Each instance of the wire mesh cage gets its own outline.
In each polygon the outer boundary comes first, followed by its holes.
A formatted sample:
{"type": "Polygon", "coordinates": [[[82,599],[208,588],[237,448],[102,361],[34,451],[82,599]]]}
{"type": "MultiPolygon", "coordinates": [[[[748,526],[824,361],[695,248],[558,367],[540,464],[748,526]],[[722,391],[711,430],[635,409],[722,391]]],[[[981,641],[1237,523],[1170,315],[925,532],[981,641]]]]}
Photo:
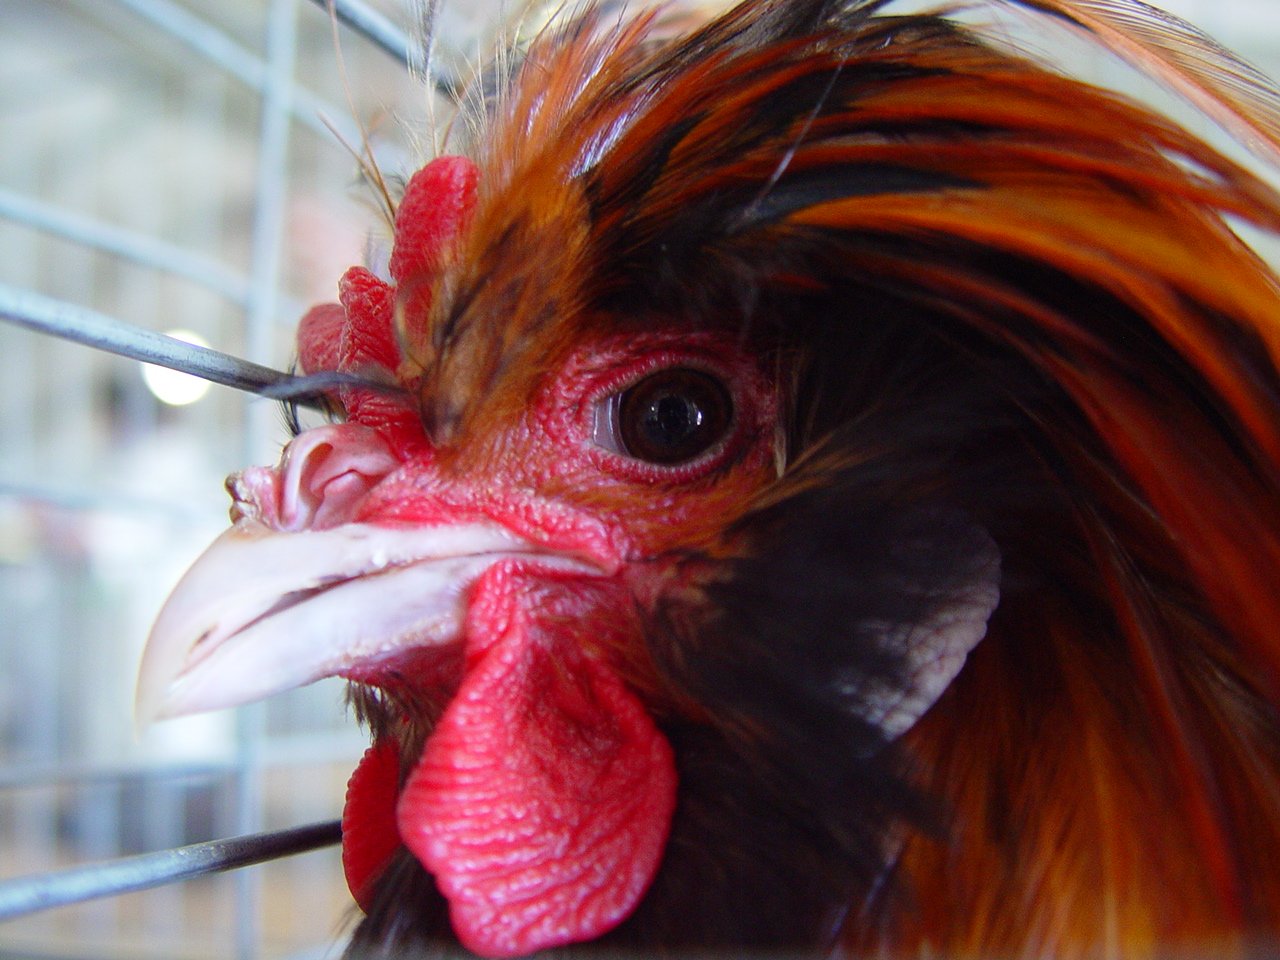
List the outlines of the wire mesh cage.
{"type": "MultiPolygon", "coordinates": [[[[134,731],[130,717],[132,676],[150,617],[180,571],[226,521],[220,477],[243,463],[272,460],[283,436],[275,404],[218,389],[186,405],[143,380],[137,363],[7,326],[0,330],[0,361],[7,405],[0,427],[0,606],[0,869],[7,878],[147,850],[333,818],[361,740],[344,717],[340,686],[324,684],[257,709],[134,731]]],[[[339,138],[354,137],[352,115],[386,128],[379,142],[391,153],[412,149],[396,131],[420,128],[427,95],[405,67],[373,44],[343,33],[343,57],[354,80],[351,106],[341,86],[331,24],[323,9],[293,2],[198,3],[17,1],[0,4],[5,149],[0,157],[0,247],[7,252],[0,280],[11,291],[86,307],[150,330],[184,329],[225,351],[279,367],[290,363],[292,326],[305,303],[332,297],[335,277],[362,258],[372,214],[349,186],[357,166],[339,138]]],[[[329,849],[267,868],[14,920],[0,934],[5,955],[185,956],[284,955],[333,942],[348,904],[335,852],[329,849]]]]}
{"type": "MultiPolygon", "coordinates": [[[[320,6],[288,0],[0,0],[0,295],[30,305],[32,295],[91,309],[152,331],[184,330],[221,350],[280,370],[291,362],[293,324],[308,303],[328,299],[343,268],[361,261],[378,217],[353,186],[356,164],[341,139],[357,140],[353,116],[374,128],[384,170],[407,173],[422,155],[429,94],[397,58],[364,37],[340,33],[352,100],[347,103],[330,19],[320,6]]],[[[183,569],[227,522],[221,477],[245,464],[273,461],[285,434],[275,403],[220,388],[185,397],[144,378],[138,363],[12,326],[0,328],[0,879],[206,840],[323,821],[338,815],[345,779],[366,743],[343,708],[341,685],[331,680],[254,707],[133,730],[131,700],[138,655],[155,611],[183,569]]],[[[0,955],[38,957],[294,957],[330,955],[352,908],[334,848],[327,848],[247,870],[32,915],[0,925],[0,955]]],[[[1192,20],[1273,74],[1280,65],[1280,24],[1266,0],[1166,0],[1164,6],[1192,20]]],[[[458,0],[442,25],[464,57],[487,8],[458,0]]],[[[402,27],[413,19],[413,4],[388,1],[376,10],[402,27]]]]}

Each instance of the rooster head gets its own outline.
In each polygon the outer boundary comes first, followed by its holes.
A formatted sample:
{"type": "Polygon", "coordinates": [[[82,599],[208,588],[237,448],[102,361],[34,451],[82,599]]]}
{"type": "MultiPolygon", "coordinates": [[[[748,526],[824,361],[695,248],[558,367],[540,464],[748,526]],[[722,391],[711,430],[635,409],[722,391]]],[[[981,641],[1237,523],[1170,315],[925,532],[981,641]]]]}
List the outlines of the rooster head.
{"type": "MultiPolygon", "coordinates": [[[[338,422],[299,434],[274,468],[250,468],[231,480],[233,525],[185,577],[159,616],[141,671],[140,712],[153,718],[229,706],[330,675],[344,676],[374,742],[349,784],[342,843],[349,885],[366,913],[352,939],[353,955],[407,956],[457,945],[491,957],[565,948],[832,950],[878,955],[1145,956],[1276,933],[1280,857],[1280,516],[1280,286],[1238,227],[1280,232],[1280,196],[1253,173],[1153,111],[1023,56],[952,11],[894,14],[883,0],[747,0],[675,37],[650,13],[620,18],[611,4],[584,4],[501,64],[468,158],[437,158],[411,177],[396,213],[388,277],[349,270],[336,303],[312,309],[298,331],[300,366],[340,407],[338,422]]],[[[1130,1],[1002,0],[996,4],[1116,51],[1249,133],[1248,142],[1280,152],[1280,93],[1186,25],[1130,1]]]]}
{"type": "MultiPolygon", "coordinates": [[[[660,870],[682,777],[665,727],[716,724],[672,663],[688,651],[654,650],[664,617],[713,615],[694,602],[724,578],[716,560],[733,550],[735,525],[776,483],[783,455],[781,358],[735,326],[691,325],[681,317],[607,326],[578,321],[576,338],[533,337],[519,325],[465,325],[457,295],[443,312],[432,303],[476,220],[477,167],[454,156],[433,161],[413,177],[398,208],[389,283],[358,267],[343,276],[339,304],[316,307],[302,321],[297,338],[302,369],[364,375],[375,369],[395,382],[341,387],[344,421],[304,431],[289,443],[278,466],[249,468],[229,480],[234,524],[189,571],[158,617],[142,666],[138,709],[144,717],[165,717],[230,706],[332,675],[352,680],[354,702],[376,738],[351,781],[344,818],[344,864],[355,899],[371,909],[379,879],[402,846],[431,874],[462,944],[483,955],[504,956],[597,937],[630,916],[660,870]]],[[[865,755],[910,726],[940,695],[982,635],[996,598],[995,549],[977,533],[965,533],[961,576],[931,601],[928,618],[907,631],[889,617],[867,632],[831,695],[862,730],[865,755]]],[[[932,564],[937,548],[917,531],[904,530],[891,549],[932,564]]],[[[517,310],[528,291],[497,290],[517,310]]]]}

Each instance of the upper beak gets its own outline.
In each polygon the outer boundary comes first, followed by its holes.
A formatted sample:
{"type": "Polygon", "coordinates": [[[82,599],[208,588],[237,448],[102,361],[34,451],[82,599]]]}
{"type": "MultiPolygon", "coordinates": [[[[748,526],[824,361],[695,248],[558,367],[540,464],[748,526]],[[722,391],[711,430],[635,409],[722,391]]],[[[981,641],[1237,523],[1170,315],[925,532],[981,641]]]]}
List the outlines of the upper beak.
{"type": "Polygon", "coordinates": [[[187,572],[161,610],[144,651],[137,690],[136,712],[139,723],[239,704],[384,659],[412,647],[440,646],[460,639],[467,587],[490,566],[505,558],[543,552],[497,524],[483,522],[439,527],[383,527],[355,522],[323,530],[280,531],[246,517],[217,539],[187,572]]]}

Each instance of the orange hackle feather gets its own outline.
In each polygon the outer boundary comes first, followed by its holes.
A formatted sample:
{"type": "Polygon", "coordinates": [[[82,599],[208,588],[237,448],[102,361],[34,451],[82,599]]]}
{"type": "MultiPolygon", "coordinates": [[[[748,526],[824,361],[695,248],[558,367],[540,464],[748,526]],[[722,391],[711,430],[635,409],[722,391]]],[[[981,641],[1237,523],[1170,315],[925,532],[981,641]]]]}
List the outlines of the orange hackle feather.
{"type": "MultiPolygon", "coordinates": [[[[1022,418],[1020,462],[1050,490],[1043,513],[1028,508],[1008,522],[1006,595],[985,639],[949,692],[906,738],[903,764],[939,813],[931,828],[904,829],[891,879],[852,910],[843,935],[851,948],[889,955],[1136,957],[1183,945],[1226,956],[1269,945],[1280,926],[1280,346],[1280,291],[1275,274],[1234,232],[1233,222],[1280,231],[1280,198],[1268,184],[1163,116],[984,41],[980,32],[931,17],[887,17],[884,3],[746,3],[685,39],[653,38],[649,14],[620,25],[589,14],[534,40],[471,150],[483,175],[468,230],[430,278],[431,307],[400,304],[405,348],[419,370],[425,423],[436,444],[465,458],[468,440],[524,410],[543,370],[554,369],[583,334],[681,320],[693,327],[736,325],[778,353],[780,367],[803,371],[824,348],[824,335],[880,318],[840,316],[798,333],[799,321],[759,319],[769,305],[864,285],[926,310],[964,361],[991,367],[990,392],[1022,418]],[[1035,392],[1002,377],[1015,368],[1035,392]]],[[[1024,2],[1016,5],[1087,31],[1272,149],[1280,128],[1270,87],[1217,47],[1195,59],[1197,35],[1126,3],[1024,2]]],[[[778,483],[732,511],[741,519],[689,546],[731,556],[753,513],[827,480],[840,465],[877,455],[804,420],[804,375],[798,374],[778,483]]]]}

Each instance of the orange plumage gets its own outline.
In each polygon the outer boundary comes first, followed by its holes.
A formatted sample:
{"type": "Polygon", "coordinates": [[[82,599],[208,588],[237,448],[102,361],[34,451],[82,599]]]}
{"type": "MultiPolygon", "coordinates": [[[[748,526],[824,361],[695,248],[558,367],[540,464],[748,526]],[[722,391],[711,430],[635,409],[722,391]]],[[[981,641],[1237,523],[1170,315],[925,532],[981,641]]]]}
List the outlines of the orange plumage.
{"type": "MultiPolygon", "coordinates": [[[[378,956],[453,942],[492,956],[599,943],[645,951],[769,948],[891,956],[1140,957],[1189,948],[1232,957],[1275,945],[1280,919],[1280,284],[1235,228],[1280,229],[1280,196],[1262,179],[1150,109],[1053,71],[945,14],[894,15],[892,3],[747,0],[691,32],[671,36],[650,14],[619,22],[591,8],[534,39],[475,121],[467,188],[410,186],[382,308],[349,298],[303,332],[308,373],[338,362],[315,342],[321,321],[380,342],[399,395],[342,388],[361,442],[398,466],[370,474],[345,519],[399,530],[483,517],[568,560],[521,593],[481,578],[457,586],[474,603],[445,658],[430,643],[404,661],[341,661],[378,736],[400,753],[402,849],[368,894],[353,950],[378,956]],[[567,685],[620,718],[610,726],[576,700],[575,729],[635,729],[662,784],[667,756],[632,709],[638,703],[673,756],[675,803],[660,862],[645,861],[606,921],[551,906],[513,940],[489,935],[527,902],[448,862],[454,838],[414,819],[419,807],[456,813],[449,756],[472,683],[525,617],[535,624],[532,649],[560,649],[567,685]],[[733,413],[693,454],[638,454],[620,418],[657,370],[679,375],[660,397],[733,413]],[[551,504],[585,520],[573,529],[526,517],[551,504]],[[422,238],[413,226],[431,202],[451,211],[422,238]],[[490,645],[487,603],[504,611],[490,645]]],[[[1182,24],[1122,0],[1009,0],[1001,5],[1090,37],[1187,95],[1266,157],[1280,148],[1280,101],[1271,85],[1182,24]]],[[[646,450],[689,423],[660,420],[646,450]]],[[[511,727],[478,705],[466,722],[511,727]]]]}

